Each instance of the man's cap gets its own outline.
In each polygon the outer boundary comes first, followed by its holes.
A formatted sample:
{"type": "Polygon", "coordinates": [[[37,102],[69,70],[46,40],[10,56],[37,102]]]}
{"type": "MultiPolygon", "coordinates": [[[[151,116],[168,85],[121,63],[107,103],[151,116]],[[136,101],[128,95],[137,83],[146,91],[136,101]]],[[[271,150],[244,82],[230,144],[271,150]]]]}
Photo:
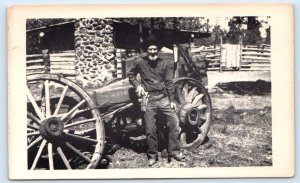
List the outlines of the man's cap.
{"type": "Polygon", "coordinates": [[[159,50],[161,49],[161,45],[159,39],[154,34],[150,34],[149,36],[148,34],[146,41],[144,43],[144,47],[146,51],[148,47],[153,45],[157,46],[159,50]]]}

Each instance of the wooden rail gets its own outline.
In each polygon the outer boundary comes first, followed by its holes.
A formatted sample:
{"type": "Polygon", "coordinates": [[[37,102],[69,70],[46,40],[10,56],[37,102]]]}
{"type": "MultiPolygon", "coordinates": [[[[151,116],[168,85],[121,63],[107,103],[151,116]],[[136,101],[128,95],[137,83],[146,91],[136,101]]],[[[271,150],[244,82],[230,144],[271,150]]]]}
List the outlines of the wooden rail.
{"type": "MultiPolygon", "coordinates": [[[[262,44],[260,45],[248,45],[244,47],[241,47],[239,52],[235,53],[234,53],[229,52],[232,54],[236,54],[234,56],[240,58],[236,58],[237,63],[241,63],[236,65],[236,69],[239,70],[249,71],[254,70],[259,70],[266,71],[270,70],[271,66],[271,45],[262,44]]],[[[211,47],[196,47],[192,48],[191,52],[195,54],[199,54],[205,57],[209,64],[208,65],[208,70],[221,70],[222,65],[221,60],[225,48],[220,46],[219,46],[215,48],[211,47]]],[[[226,63],[222,63],[225,64],[226,66],[226,63]]]]}
{"type": "Polygon", "coordinates": [[[220,70],[220,64],[222,49],[221,51],[221,46],[216,46],[218,47],[195,47],[191,49],[191,52],[195,54],[199,54],[205,58],[208,62],[208,70],[220,70]]]}
{"type": "MultiPolygon", "coordinates": [[[[63,75],[63,76],[73,80],[76,75],[75,56],[75,55],[74,51],[66,51],[57,53],[52,53],[48,56],[50,56],[50,72],[47,73],[54,74],[63,75]]],[[[46,73],[45,58],[43,58],[43,54],[36,54],[32,55],[27,55],[26,58],[26,73],[29,74],[42,73],[46,73]]]]}
{"type": "Polygon", "coordinates": [[[241,66],[240,70],[249,71],[255,70],[268,71],[271,69],[271,46],[269,45],[263,44],[258,46],[256,45],[248,45],[246,46],[241,48],[241,66]]]}

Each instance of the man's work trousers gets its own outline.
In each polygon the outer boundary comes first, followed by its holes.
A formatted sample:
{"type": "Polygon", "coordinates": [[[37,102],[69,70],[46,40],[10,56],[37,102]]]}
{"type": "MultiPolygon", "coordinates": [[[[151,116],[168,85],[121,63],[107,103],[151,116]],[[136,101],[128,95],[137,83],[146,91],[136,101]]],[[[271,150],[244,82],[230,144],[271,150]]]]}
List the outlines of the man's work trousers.
{"type": "Polygon", "coordinates": [[[169,128],[168,145],[168,153],[171,155],[179,152],[179,135],[180,131],[178,115],[177,117],[175,110],[170,107],[170,102],[167,96],[159,97],[161,96],[152,96],[150,95],[146,109],[146,111],[144,115],[146,127],[146,134],[149,148],[148,150],[148,154],[149,158],[153,158],[157,159],[158,157],[158,149],[157,126],[156,122],[160,123],[165,122],[158,119],[157,118],[157,114],[158,112],[163,116],[166,121],[169,128]]]}

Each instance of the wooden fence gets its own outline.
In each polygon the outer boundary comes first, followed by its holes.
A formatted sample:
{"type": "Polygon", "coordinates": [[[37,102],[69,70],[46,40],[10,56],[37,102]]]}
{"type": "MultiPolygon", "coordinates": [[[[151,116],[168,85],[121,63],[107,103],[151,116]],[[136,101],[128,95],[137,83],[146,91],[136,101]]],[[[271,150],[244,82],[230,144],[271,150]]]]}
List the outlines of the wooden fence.
{"type": "Polygon", "coordinates": [[[120,79],[123,78],[127,77],[126,76],[125,61],[125,49],[117,49],[116,52],[116,64],[117,74],[116,74],[117,76],[116,77],[120,79]]]}
{"type": "MultiPolygon", "coordinates": [[[[72,79],[77,76],[76,75],[75,60],[75,55],[74,51],[63,51],[65,52],[51,53],[50,56],[50,74],[55,74],[62,75],[71,79],[72,79]]],[[[43,54],[36,54],[32,55],[27,55],[26,58],[26,73],[29,74],[42,73],[46,73],[47,71],[46,72],[45,58],[43,58],[43,54]]]]}
{"type": "Polygon", "coordinates": [[[249,70],[247,71],[254,70],[258,70],[269,71],[271,68],[271,49],[270,45],[267,45],[263,44],[258,46],[248,45],[246,46],[241,48],[241,66],[240,70],[249,70]]]}
{"type": "MultiPolygon", "coordinates": [[[[244,47],[241,46],[239,47],[240,51],[233,54],[239,59],[238,64],[233,65],[235,69],[245,71],[249,71],[258,70],[267,71],[271,69],[271,50],[270,45],[261,44],[260,46],[254,45],[248,45],[244,47]]],[[[193,47],[191,50],[192,55],[200,55],[208,61],[208,70],[210,71],[227,69],[231,69],[232,63],[226,63],[233,60],[228,57],[227,61],[224,62],[225,55],[229,55],[226,53],[233,52],[227,48],[225,44],[224,46],[210,47],[193,47]]],[[[59,52],[50,54],[50,73],[55,74],[62,75],[71,79],[74,79],[76,76],[75,55],[74,51],[70,50],[70,51],[59,52]]],[[[42,54],[35,54],[31,55],[27,55],[26,60],[27,69],[26,70],[27,74],[41,73],[45,73],[45,60],[42,54]]],[[[124,67],[124,60],[125,50],[118,49],[116,53],[116,59],[117,77],[121,78],[125,77],[124,67]]]]}
{"type": "Polygon", "coordinates": [[[195,54],[199,54],[205,58],[209,63],[208,66],[208,70],[220,70],[221,64],[220,66],[221,61],[221,58],[222,50],[220,46],[215,47],[211,46],[212,47],[205,47],[193,48],[192,47],[191,52],[195,54]]]}
{"type": "Polygon", "coordinates": [[[237,45],[227,45],[223,44],[225,45],[215,47],[194,47],[191,51],[194,55],[197,54],[204,56],[207,61],[209,62],[208,66],[208,70],[230,70],[235,69],[233,70],[252,71],[269,71],[271,68],[271,45],[262,44],[258,46],[256,45],[249,45],[245,46],[237,45]]]}

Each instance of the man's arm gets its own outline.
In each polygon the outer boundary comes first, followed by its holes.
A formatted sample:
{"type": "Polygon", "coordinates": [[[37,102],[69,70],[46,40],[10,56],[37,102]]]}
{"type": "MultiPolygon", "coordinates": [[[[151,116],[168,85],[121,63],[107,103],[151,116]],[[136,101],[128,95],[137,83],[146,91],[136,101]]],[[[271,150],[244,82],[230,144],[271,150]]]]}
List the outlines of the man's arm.
{"type": "Polygon", "coordinates": [[[139,62],[135,61],[132,68],[127,72],[127,78],[128,76],[130,83],[134,86],[132,87],[136,88],[140,85],[139,84],[137,80],[137,75],[139,71],[138,68],[138,63],[139,62]]]}
{"type": "Polygon", "coordinates": [[[173,62],[167,62],[167,64],[165,72],[165,84],[167,92],[170,102],[174,102],[175,100],[174,101],[173,85],[174,85],[173,80],[173,76],[174,66],[173,62]]]}
{"type": "Polygon", "coordinates": [[[138,97],[140,97],[144,95],[145,95],[145,91],[144,89],[137,80],[137,75],[139,72],[138,61],[136,61],[133,66],[130,70],[131,71],[127,72],[127,77],[128,77],[130,82],[136,90],[136,93],[138,97]]]}

